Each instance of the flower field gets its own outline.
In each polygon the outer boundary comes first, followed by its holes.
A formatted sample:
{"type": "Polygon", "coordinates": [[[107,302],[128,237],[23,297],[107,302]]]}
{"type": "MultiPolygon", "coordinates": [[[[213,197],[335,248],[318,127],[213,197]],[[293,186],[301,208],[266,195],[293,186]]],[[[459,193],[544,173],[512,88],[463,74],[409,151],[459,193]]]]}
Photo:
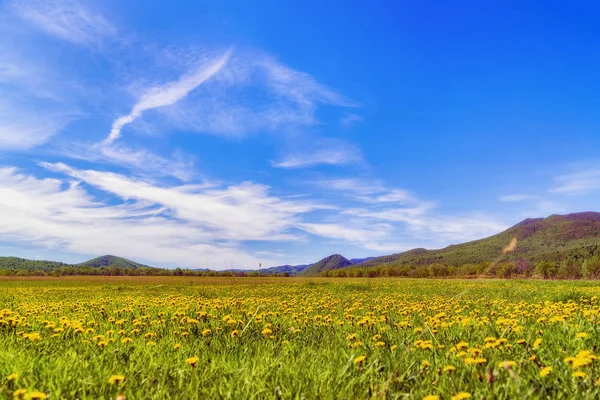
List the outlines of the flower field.
{"type": "Polygon", "coordinates": [[[49,399],[104,399],[307,398],[395,398],[434,399],[597,398],[600,394],[599,341],[600,287],[594,282],[480,280],[328,279],[271,278],[83,277],[55,279],[48,278],[0,279],[0,398],[49,399]]]}

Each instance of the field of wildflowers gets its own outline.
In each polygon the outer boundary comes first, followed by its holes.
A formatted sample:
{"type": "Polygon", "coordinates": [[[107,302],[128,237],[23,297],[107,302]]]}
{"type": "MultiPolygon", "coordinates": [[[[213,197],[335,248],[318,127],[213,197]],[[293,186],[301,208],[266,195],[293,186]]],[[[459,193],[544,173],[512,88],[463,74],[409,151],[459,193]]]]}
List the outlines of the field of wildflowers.
{"type": "Polygon", "coordinates": [[[263,278],[81,277],[77,278],[15,278],[0,280],[0,398],[35,399],[87,399],[324,398],[504,399],[527,398],[597,398],[600,394],[599,341],[600,287],[594,282],[479,280],[339,279],[263,278]]]}

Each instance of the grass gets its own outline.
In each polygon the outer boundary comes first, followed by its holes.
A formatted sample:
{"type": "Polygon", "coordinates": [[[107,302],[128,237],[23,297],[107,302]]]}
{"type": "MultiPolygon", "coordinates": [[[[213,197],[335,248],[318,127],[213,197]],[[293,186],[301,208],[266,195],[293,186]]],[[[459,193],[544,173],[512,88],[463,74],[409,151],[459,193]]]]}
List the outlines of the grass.
{"type": "Polygon", "coordinates": [[[448,400],[462,391],[476,398],[597,398],[600,394],[600,370],[594,354],[600,335],[596,322],[600,309],[600,287],[594,282],[556,281],[350,279],[134,277],[0,278],[0,398],[12,398],[19,389],[25,389],[24,398],[35,398],[35,390],[53,399],[115,399],[120,393],[131,399],[278,398],[424,398],[431,395],[448,400]],[[546,376],[540,376],[545,367],[553,368],[546,376]]]}

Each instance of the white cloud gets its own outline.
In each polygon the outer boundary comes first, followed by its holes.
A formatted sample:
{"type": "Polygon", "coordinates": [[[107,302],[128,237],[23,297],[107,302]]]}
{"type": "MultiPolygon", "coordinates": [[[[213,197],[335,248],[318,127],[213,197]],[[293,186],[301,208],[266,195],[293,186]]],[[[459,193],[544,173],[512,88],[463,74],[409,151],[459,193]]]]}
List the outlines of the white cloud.
{"type": "MultiPolygon", "coordinates": [[[[228,137],[239,137],[253,133],[274,132],[301,127],[313,127],[320,123],[316,117],[318,106],[349,107],[356,107],[356,104],[339,93],[321,84],[309,74],[291,69],[263,53],[241,49],[232,54],[228,62],[210,81],[203,84],[202,89],[193,92],[176,104],[158,109],[153,122],[154,127],[157,122],[165,124],[163,130],[175,128],[180,131],[206,133],[228,137]]],[[[182,59],[187,60],[189,56],[178,53],[171,56],[174,60],[182,59]]],[[[198,57],[201,63],[205,63],[206,55],[204,51],[198,57]]]]}
{"type": "Polygon", "coordinates": [[[600,190],[600,168],[591,166],[592,167],[582,167],[573,172],[561,175],[555,178],[557,185],[549,191],[551,192],[572,195],[581,195],[600,190]]]}
{"type": "Polygon", "coordinates": [[[412,195],[407,190],[401,189],[387,189],[381,181],[376,179],[356,178],[346,178],[342,179],[327,179],[310,182],[323,189],[341,192],[353,199],[361,202],[378,204],[381,203],[411,203],[415,201],[412,195]]]}
{"type": "Polygon", "coordinates": [[[286,154],[281,160],[271,163],[272,166],[279,168],[302,168],[309,167],[321,164],[330,165],[339,165],[360,164],[364,162],[362,153],[359,147],[341,140],[327,139],[322,139],[314,143],[311,148],[286,154]]]}
{"type": "Polygon", "coordinates": [[[231,51],[229,50],[220,57],[194,71],[182,76],[178,81],[155,87],[149,89],[142,95],[129,114],[118,118],[114,121],[109,135],[105,141],[105,144],[109,144],[121,136],[121,129],[125,126],[141,116],[144,111],[167,106],[172,105],[176,103],[187,96],[189,92],[195,89],[220,71],[227,62],[230,56],[231,51]]]}
{"type": "MultiPolygon", "coordinates": [[[[299,216],[318,207],[310,203],[285,201],[269,195],[267,187],[250,183],[226,187],[216,187],[197,185],[164,187],[112,173],[74,169],[62,164],[46,164],[42,165],[55,172],[69,175],[71,180],[39,179],[19,173],[15,168],[0,168],[0,218],[4,222],[0,227],[0,237],[4,240],[20,241],[82,254],[114,253],[133,258],[186,266],[223,268],[223,260],[239,265],[256,265],[259,259],[241,249],[240,242],[248,240],[297,240],[295,236],[286,231],[297,225],[299,216]],[[103,192],[98,201],[86,190],[87,184],[103,192]],[[114,195],[117,199],[112,199],[106,195],[114,195]]],[[[262,263],[276,262],[262,257],[262,263]]]]}
{"type": "Polygon", "coordinates": [[[56,111],[48,110],[43,107],[36,109],[27,104],[22,107],[17,104],[10,104],[6,101],[0,100],[0,149],[9,150],[17,150],[28,149],[40,144],[45,143],[48,139],[56,134],[62,129],[73,119],[74,115],[69,115],[56,111]]]}
{"type": "Polygon", "coordinates": [[[8,4],[10,9],[23,18],[36,28],[48,34],[73,43],[85,45],[98,44],[106,38],[116,35],[117,31],[115,27],[96,10],[90,9],[87,3],[71,0],[14,0],[8,4]]]}
{"type": "Polygon", "coordinates": [[[341,125],[345,127],[349,127],[356,124],[364,121],[364,118],[360,115],[353,113],[349,113],[345,115],[340,119],[340,121],[341,125]]]}
{"type": "Polygon", "coordinates": [[[524,194],[513,194],[511,195],[506,195],[499,197],[500,201],[507,202],[520,202],[530,200],[534,200],[539,198],[539,196],[524,194]]]}
{"type": "Polygon", "coordinates": [[[385,191],[383,184],[380,180],[375,179],[355,178],[342,178],[338,179],[326,179],[309,182],[323,189],[333,190],[363,195],[370,195],[383,192],[385,191]]]}

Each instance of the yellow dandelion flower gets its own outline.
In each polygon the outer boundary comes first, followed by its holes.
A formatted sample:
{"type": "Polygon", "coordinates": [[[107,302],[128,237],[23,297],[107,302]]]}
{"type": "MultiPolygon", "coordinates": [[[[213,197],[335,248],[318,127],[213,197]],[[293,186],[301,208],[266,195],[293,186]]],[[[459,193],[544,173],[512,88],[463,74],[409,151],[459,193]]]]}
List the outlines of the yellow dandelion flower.
{"type": "Polygon", "coordinates": [[[133,342],[133,339],[128,337],[124,338],[120,341],[124,344],[131,343],[133,342]]]}
{"type": "Polygon", "coordinates": [[[584,332],[580,332],[576,334],[576,337],[579,338],[587,338],[589,336],[588,333],[584,332]]]}
{"type": "Polygon", "coordinates": [[[507,360],[499,363],[498,366],[500,368],[508,369],[512,369],[517,364],[515,361],[507,360]]]}
{"type": "Polygon", "coordinates": [[[231,337],[233,338],[238,337],[239,333],[238,330],[233,330],[231,333],[231,337]]]}
{"type": "Polygon", "coordinates": [[[539,374],[541,377],[545,377],[549,375],[552,371],[552,367],[550,366],[548,366],[541,369],[539,374]]]}
{"type": "Polygon", "coordinates": [[[463,392],[461,391],[456,394],[452,396],[451,395],[451,400],[461,400],[466,399],[471,397],[471,394],[467,392],[463,392]]]}
{"type": "Polygon", "coordinates": [[[13,373],[7,376],[7,380],[13,382],[17,380],[18,379],[18,375],[17,373],[13,373]]]}
{"type": "Polygon", "coordinates": [[[584,372],[580,371],[577,371],[572,373],[572,377],[577,378],[587,378],[588,376],[588,374],[584,372]]]}
{"type": "Polygon", "coordinates": [[[421,400],[440,400],[440,396],[436,395],[428,395],[422,398],[424,399],[421,400]]]}
{"type": "Polygon", "coordinates": [[[363,363],[364,361],[365,359],[366,361],[366,356],[359,356],[355,358],[353,362],[355,363],[353,364],[359,364],[359,365],[363,363]]]}
{"type": "Polygon", "coordinates": [[[267,336],[272,334],[273,333],[271,329],[267,328],[266,328],[261,331],[261,334],[267,336]]]}
{"type": "Polygon", "coordinates": [[[25,394],[27,393],[27,389],[18,389],[13,392],[13,397],[16,399],[20,399],[24,398],[25,394]]]}
{"type": "Polygon", "coordinates": [[[113,375],[108,379],[108,383],[116,385],[118,385],[124,382],[125,378],[123,375],[113,375]]]}
{"type": "Polygon", "coordinates": [[[179,343],[177,343],[173,346],[174,350],[179,350],[181,348],[181,344],[179,343]]]}
{"type": "Polygon", "coordinates": [[[447,365],[442,368],[442,372],[452,372],[456,370],[456,369],[457,368],[452,365],[447,365]]]}
{"type": "Polygon", "coordinates": [[[193,369],[196,366],[199,360],[199,358],[197,357],[191,357],[186,359],[186,363],[192,367],[193,369]]]}
{"type": "Polygon", "coordinates": [[[202,335],[205,336],[207,336],[211,334],[211,330],[209,329],[205,329],[202,331],[202,335]]]}
{"type": "Polygon", "coordinates": [[[536,349],[540,347],[542,343],[542,339],[541,338],[537,338],[534,342],[533,344],[533,348],[536,349]]]}

